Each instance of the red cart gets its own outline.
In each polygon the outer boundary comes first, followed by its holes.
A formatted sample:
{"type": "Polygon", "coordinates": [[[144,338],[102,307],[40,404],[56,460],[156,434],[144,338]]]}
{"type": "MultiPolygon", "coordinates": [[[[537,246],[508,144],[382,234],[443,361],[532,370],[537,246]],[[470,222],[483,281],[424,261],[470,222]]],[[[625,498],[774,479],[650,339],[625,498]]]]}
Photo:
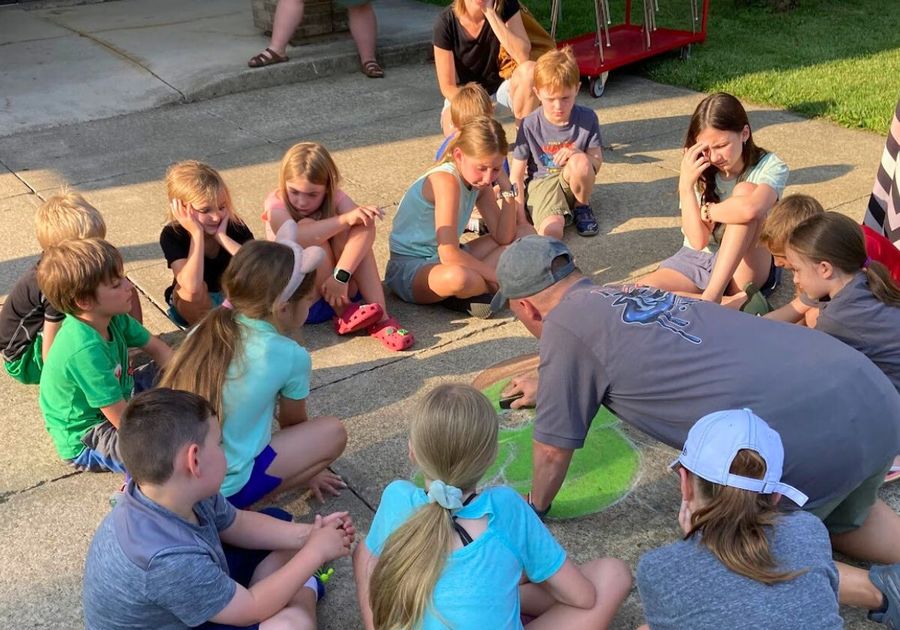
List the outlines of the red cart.
{"type": "MultiPolygon", "coordinates": [[[[657,27],[656,18],[659,0],[641,0],[643,16],[642,24],[632,23],[632,0],[626,0],[624,24],[611,25],[609,0],[594,0],[597,31],[559,42],[560,48],[567,45],[572,47],[582,76],[588,78],[591,95],[596,98],[602,95],[608,71],[679,48],[683,59],[688,57],[691,44],[703,42],[706,37],[709,0],[687,0],[691,10],[691,31],[657,27]]],[[[560,0],[551,0],[551,36],[555,38],[556,28],[560,12],[560,0]]]]}

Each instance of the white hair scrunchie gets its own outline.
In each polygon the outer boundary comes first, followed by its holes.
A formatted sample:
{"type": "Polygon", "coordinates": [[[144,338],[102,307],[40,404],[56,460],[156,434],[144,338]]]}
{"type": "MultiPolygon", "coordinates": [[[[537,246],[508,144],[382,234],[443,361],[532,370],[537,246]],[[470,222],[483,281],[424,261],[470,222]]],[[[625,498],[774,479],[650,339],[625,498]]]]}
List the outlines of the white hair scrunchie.
{"type": "Polygon", "coordinates": [[[446,484],[439,480],[435,480],[430,483],[427,495],[430,502],[436,502],[442,507],[448,510],[456,510],[463,507],[462,498],[462,491],[458,488],[446,484]]]}
{"type": "Polygon", "coordinates": [[[324,258],[325,252],[321,247],[313,246],[304,248],[296,242],[297,234],[297,223],[287,219],[281,226],[275,236],[275,242],[290,247],[294,254],[294,263],[291,277],[279,297],[280,302],[287,303],[296,291],[307,274],[315,270],[324,258]]]}

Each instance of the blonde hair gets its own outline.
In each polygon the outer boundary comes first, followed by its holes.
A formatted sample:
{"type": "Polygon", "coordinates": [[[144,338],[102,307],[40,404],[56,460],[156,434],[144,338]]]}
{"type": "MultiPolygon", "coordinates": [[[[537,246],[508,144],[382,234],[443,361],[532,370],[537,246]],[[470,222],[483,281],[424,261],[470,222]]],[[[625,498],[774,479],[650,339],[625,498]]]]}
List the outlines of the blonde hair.
{"type": "MultiPolygon", "coordinates": [[[[496,458],[497,452],[498,418],[491,404],[482,393],[467,385],[449,384],[438,386],[429,392],[413,414],[410,426],[409,441],[416,460],[426,479],[442,481],[463,491],[473,490],[496,458]]],[[[455,535],[450,512],[435,502],[423,506],[388,538],[371,577],[370,597],[375,627],[379,629],[413,628],[418,626],[431,602],[434,588],[444,568],[455,535]]]]}
{"type": "Polygon", "coordinates": [[[212,167],[202,162],[195,160],[185,160],[171,165],[167,170],[165,180],[169,204],[166,213],[166,222],[171,223],[177,223],[171,202],[176,199],[195,208],[224,205],[228,213],[230,222],[244,223],[234,208],[230,192],[220,174],[212,167]]]}
{"type": "Polygon", "coordinates": [[[787,247],[794,251],[799,255],[815,263],[826,262],[846,274],[865,273],[869,289],[877,299],[888,306],[900,307],[900,289],[894,282],[888,269],[881,263],[870,259],[866,251],[864,234],[861,226],[852,219],[837,212],[825,212],[808,218],[796,227],[787,241],[787,247]]]}
{"type": "MultiPolygon", "coordinates": [[[[208,312],[177,350],[167,366],[159,386],[192,392],[209,401],[220,421],[225,422],[222,395],[227,370],[234,359],[241,356],[241,328],[236,315],[243,315],[252,319],[266,320],[272,317],[281,294],[291,278],[294,265],[294,252],[290,247],[276,242],[253,240],[244,244],[231,260],[222,277],[222,286],[232,308],[219,307],[208,312]]],[[[306,296],[314,288],[315,273],[308,273],[288,302],[293,304],[306,296]]],[[[253,366],[242,366],[247,371],[253,366]]]]}
{"type": "Polygon", "coordinates": [[[480,116],[492,116],[494,112],[494,107],[490,97],[484,88],[479,83],[471,82],[459,88],[456,94],[450,100],[450,111],[451,121],[455,129],[459,129],[468,121],[480,116]]]}
{"type": "MultiPolygon", "coordinates": [[[[791,580],[806,571],[782,572],[776,570],[777,562],[772,554],[767,536],[767,528],[771,528],[779,517],[773,496],[709,482],[688,471],[689,476],[704,505],[691,515],[691,529],[685,536],[685,541],[699,534],[699,543],[707,548],[728,569],[747,578],[770,585],[791,580]]],[[[742,448],[736,455],[730,467],[731,474],[762,480],[766,470],[766,463],[757,452],[742,448]]]]}
{"type": "Polygon", "coordinates": [[[325,195],[318,211],[323,219],[335,216],[337,212],[336,205],[336,196],[340,179],[337,167],[329,153],[321,144],[314,142],[301,142],[294,145],[287,151],[282,159],[279,176],[279,192],[282,200],[292,219],[299,222],[303,217],[299,211],[291,205],[286,183],[294,179],[302,177],[312,184],[325,186],[325,195]]]}
{"type": "Polygon", "coordinates": [[[808,218],[826,212],[821,204],[814,198],[808,195],[800,194],[793,194],[785,197],[774,205],[766,218],[759,242],[771,252],[783,254],[785,246],[791,234],[797,226],[808,218]]]}
{"type": "Polygon", "coordinates": [[[442,158],[440,163],[453,161],[454,149],[459,148],[463,154],[471,158],[481,158],[499,155],[505,156],[508,152],[508,144],[503,127],[493,118],[486,116],[478,116],[465,123],[451,142],[442,158]]]}
{"type": "Polygon", "coordinates": [[[101,283],[111,283],[123,276],[123,260],[117,249],[107,241],[97,238],[89,238],[77,240],[67,240],[45,249],[37,268],[37,280],[42,293],[55,308],[62,313],[75,314],[83,312],[77,303],[96,299],[96,292],[101,283]]]}
{"type": "Polygon", "coordinates": [[[37,210],[35,216],[35,226],[36,236],[41,248],[45,250],[65,240],[93,238],[103,239],[106,235],[106,226],[101,213],[78,193],[63,189],[60,193],[50,196],[37,210]]]}
{"type": "Polygon", "coordinates": [[[580,73],[571,47],[567,46],[562,49],[550,50],[539,57],[535,63],[534,74],[534,86],[536,90],[549,89],[569,89],[580,85],[580,73]]]}

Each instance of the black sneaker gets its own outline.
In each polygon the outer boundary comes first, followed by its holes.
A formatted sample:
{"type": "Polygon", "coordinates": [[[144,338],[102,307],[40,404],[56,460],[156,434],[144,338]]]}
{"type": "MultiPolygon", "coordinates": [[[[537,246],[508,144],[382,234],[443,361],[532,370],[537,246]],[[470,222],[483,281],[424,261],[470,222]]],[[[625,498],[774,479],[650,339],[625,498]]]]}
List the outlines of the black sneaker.
{"type": "Polygon", "coordinates": [[[444,307],[456,312],[464,313],[470,316],[482,319],[486,319],[492,317],[491,303],[493,296],[488,293],[468,298],[451,297],[444,300],[441,303],[444,307]]]}

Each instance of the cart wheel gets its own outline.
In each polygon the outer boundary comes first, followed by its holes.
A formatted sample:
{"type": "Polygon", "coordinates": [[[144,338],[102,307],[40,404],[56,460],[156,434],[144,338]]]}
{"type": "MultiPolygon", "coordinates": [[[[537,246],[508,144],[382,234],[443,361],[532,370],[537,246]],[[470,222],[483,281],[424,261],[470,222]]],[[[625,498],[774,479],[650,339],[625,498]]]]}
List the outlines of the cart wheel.
{"type": "Polygon", "coordinates": [[[691,50],[691,45],[689,44],[680,48],[679,57],[680,61],[685,61],[690,58],[691,50]]]}
{"type": "Polygon", "coordinates": [[[598,99],[603,93],[608,76],[608,72],[603,72],[600,76],[590,79],[589,86],[591,96],[598,99]]]}

